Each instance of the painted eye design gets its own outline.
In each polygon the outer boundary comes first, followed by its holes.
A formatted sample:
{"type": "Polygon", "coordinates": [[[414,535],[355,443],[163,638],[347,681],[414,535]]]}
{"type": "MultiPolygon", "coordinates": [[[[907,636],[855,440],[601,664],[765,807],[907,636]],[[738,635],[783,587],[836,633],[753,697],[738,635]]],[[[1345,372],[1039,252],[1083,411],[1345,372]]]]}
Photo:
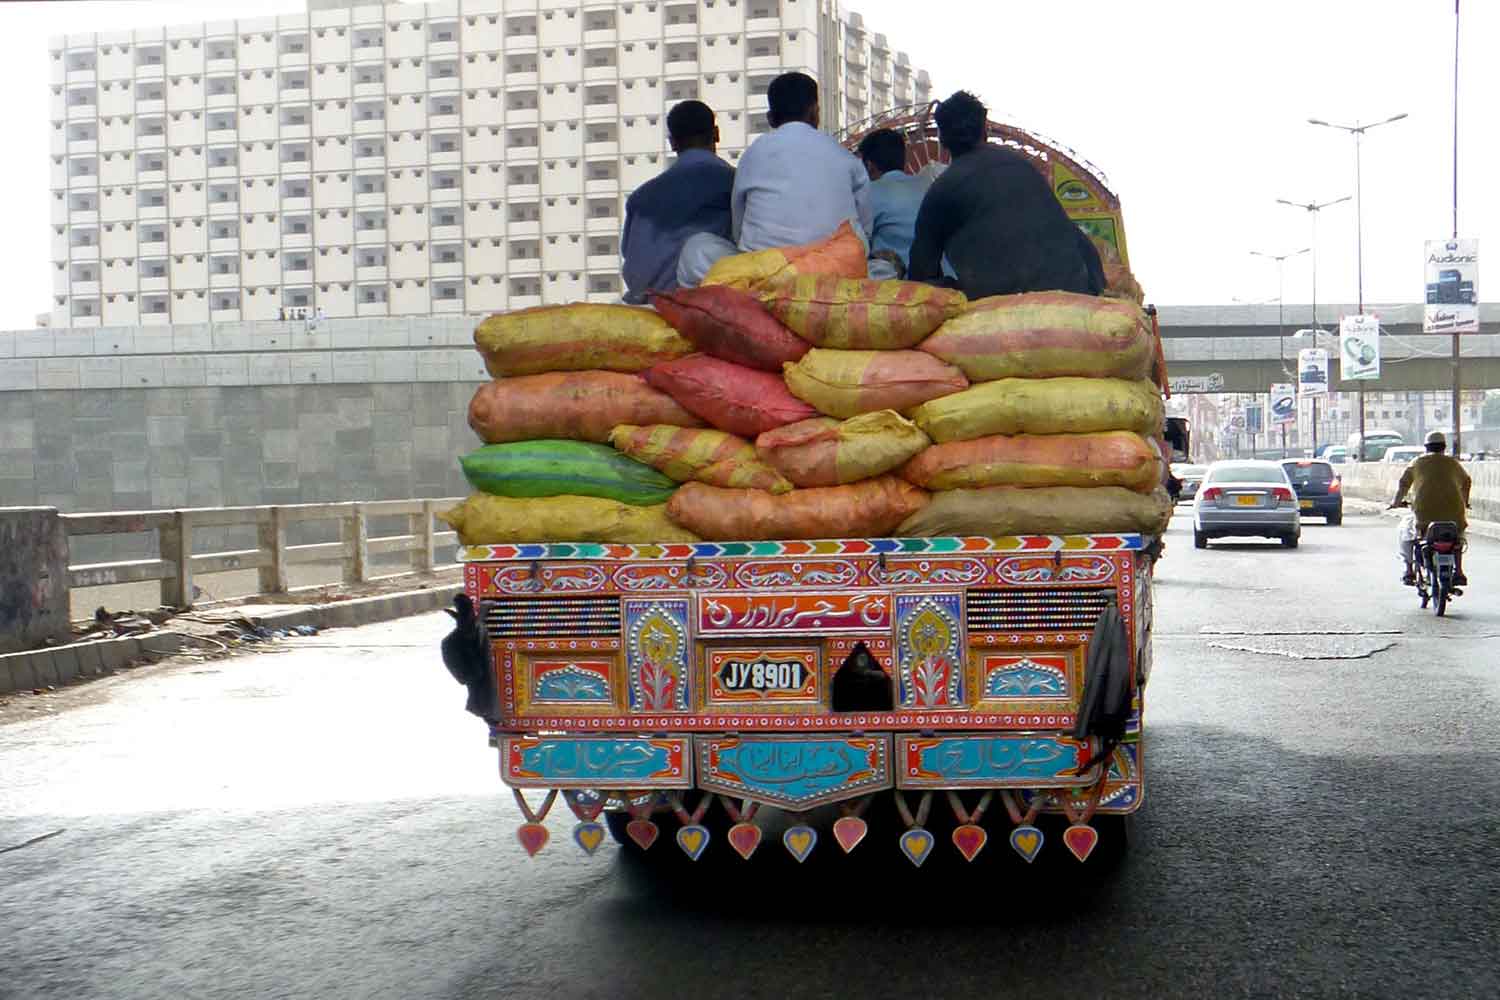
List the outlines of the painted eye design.
{"type": "Polygon", "coordinates": [[[1091,196],[1087,188],[1080,182],[1076,180],[1068,180],[1057,186],[1056,192],[1059,199],[1065,201],[1082,201],[1089,200],[1091,196]]]}

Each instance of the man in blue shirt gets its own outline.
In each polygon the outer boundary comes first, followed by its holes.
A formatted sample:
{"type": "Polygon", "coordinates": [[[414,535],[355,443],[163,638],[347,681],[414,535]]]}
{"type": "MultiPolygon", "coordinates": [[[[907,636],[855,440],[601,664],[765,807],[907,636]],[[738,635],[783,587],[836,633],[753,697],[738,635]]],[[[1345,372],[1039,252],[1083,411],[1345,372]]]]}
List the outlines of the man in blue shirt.
{"type": "Polygon", "coordinates": [[[621,241],[622,275],[626,289],[624,302],[644,304],[647,291],[677,289],[679,257],[688,238],[704,232],[727,240],[731,234],[731,199],[735,170],[715,154],[719,135],[713,110],[698,100],[688,100],[675,105],[667,116],[668,140],[677,160],[671,167],[633,192],[627,200],[625,221],[621,241]]]}
{"type": "Polygon", "coordinates": [[[730,240],[703,235],[692,238],[682,254],[679,279],[684,286],[696,284],[717,259],[730,254],[805,244],[831,236],[847,220],[863,238],[870,230],[869,177],[858,160],[829,135],[819,131],[820,117],[817,81],[803,73],[791,72],[775,77],[767,88],[767,121],[773,130],[757,138],[741,157],[733,187],[733,234],[730,240]]]}
{"type": "Polygon", "coordinates": [[[870,199],[872,226],[870,233],[871,278],[903,278],[905,274],[919,210],[931,178],[905,173],[906,151],[904,136],[889,128],[873,131],[859,143],[859,155],[871,180],[870,199]]]}

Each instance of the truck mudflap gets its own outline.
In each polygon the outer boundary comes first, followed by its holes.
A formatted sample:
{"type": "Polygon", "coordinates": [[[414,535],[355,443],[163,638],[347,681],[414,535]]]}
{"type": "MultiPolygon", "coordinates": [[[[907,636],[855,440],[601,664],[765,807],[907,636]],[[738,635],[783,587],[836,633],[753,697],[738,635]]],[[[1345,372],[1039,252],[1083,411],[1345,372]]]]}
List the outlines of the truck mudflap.
{"type": "Polygon", "coordinates": [[[1047,841],[1039,816],[1066,817],[1061,843],[1082,861],[1100,841],[1095,818],[1130,814],[1142,804],[1141,695],[1150,660],[1150,539],[1123,535],[736,543],[654,546],[549,545],[488,547],[469,551],[465,587],[480,606],[498,680],[493,742],[500,752],[500,772],[525,817],[516,838],[534,856],[548,841],[546,818],[559,800],[578,817],[571,839],[589,855],[609,836],[644,851],[664,832],[694,861],[719,841],[748,859],[774,820],[784,846],[799,862],[813,855],[822,831],[846,854],[868,839],[867,816],[900,820],[896,847],[914,864],[923,865],[946,830],[960,856],[973,861],[994,832],[1029,862],[1047,841]],[[1120,676],[1132,707],[1122,738],[1075,737],[1086,694],[1085,663],[1107,609],[1117,610],[1131,661],[1120,676]],[[860,646],[891,679],[885,705],[850,711],[834,708],[832,679],[860,646]]]}

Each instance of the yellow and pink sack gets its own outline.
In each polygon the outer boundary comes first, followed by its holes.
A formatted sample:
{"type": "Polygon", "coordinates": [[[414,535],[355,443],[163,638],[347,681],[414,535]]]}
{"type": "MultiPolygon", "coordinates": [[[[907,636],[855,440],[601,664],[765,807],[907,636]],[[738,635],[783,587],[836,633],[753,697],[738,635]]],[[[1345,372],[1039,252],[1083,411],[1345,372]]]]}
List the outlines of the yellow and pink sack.
{"type": "Polygon", "coordinates": [[[764,462],[798,487],[829,487],[853,483],[883,474],[899,467],[931,444],[930,439],[921,430],[892,410],[882,410],[860,415],[842,422],[830,417],[821,417],[803,421],[764,433],[756,439],[755,449],[764,462]]]}
{"type": "Polygon", "coordinates": [[[750,441],[721,431],[709,429],[688,429],[664,425],[646,426],[622,425],[613,429],[611,440],[616,449],[631,458],[651,466],[676,482],[683,483],[694,481],[725,488],[763,490],[777,494],[789,492],[794,485],[758,456],[756,448],[750,441]]]}

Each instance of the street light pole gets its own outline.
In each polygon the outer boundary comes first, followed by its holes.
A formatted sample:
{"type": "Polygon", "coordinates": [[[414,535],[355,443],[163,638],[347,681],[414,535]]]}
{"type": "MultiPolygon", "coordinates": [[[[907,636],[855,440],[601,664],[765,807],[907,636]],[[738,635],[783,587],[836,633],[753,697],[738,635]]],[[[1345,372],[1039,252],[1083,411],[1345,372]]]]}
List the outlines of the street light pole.
{"type": "MultiPolygon", "coordinates": [[[[1358,313],[1364,315],[1362,256],[1362,177],[1361,158],[1362,140],[1367,130],[1404,119],[1409,116],[1404,112],[1371,124],[1344,125],[1313,118],[1306,119],[1309,124],[1340,130],[1352,135],[1354,139],[1356,176],[1356,244],[1358,313]]],[[[1360,445],[1354,459],[1361,462],[1364,458],[1365,444],[1365,406],[1363,381],[1357,389],[1359,413],[1359,427],[1360,445]]]]}
{"type": "MultiPolygon", "coordinates": [[[[1286,260],[1310,252],[1311,247],[1280,254],[1273,254],[1260,251],[1250,251],[1251,255],[1271,260],[1276,263],[1278,274],[1278,348],[1283,376],[1291,379],[1295,385],[1297,379],[1288,371],[1284,350],[1284,265],[1286,260]]],[[[1281,433],[1282,458],[1287,458],[1286,423],[1280,423],[1281,433]]],[[[1270,413],[1269,394],[1264,419],[1269,422],[1270,413]]]]}
{"type": "MultiPolygon", "coordinates": [[[[1325,208],[1351,200],[1351,196],[1345,196],[1320,203],[1312,201],[1305,203],[1299,203],[1284,199],[1275,199],[1278,203],[1303,210],[1309,213],[1312,219],[1312,315],[1314,331],[1321,331],[1317,313],[1317,297],[1316,286],[1318,241],[1317,236],[1317,223],[1320,211],[1325,208]]],[[[1317,398],[1313,398],[1313,449],[1315,454],[1317,449],[1316,439],[1317,433],[1317,398]]],[[[1316,332],[1312,340],[1316,346],[1316,332]]]]}

